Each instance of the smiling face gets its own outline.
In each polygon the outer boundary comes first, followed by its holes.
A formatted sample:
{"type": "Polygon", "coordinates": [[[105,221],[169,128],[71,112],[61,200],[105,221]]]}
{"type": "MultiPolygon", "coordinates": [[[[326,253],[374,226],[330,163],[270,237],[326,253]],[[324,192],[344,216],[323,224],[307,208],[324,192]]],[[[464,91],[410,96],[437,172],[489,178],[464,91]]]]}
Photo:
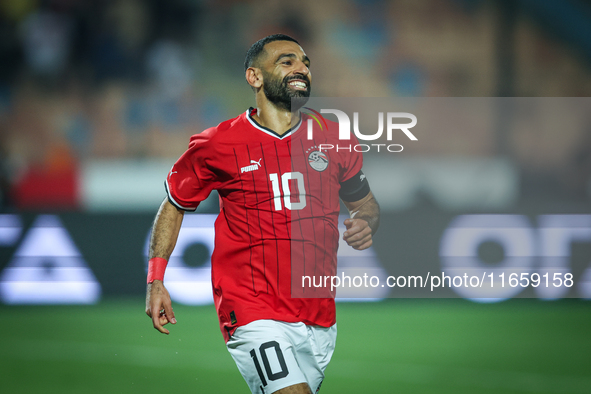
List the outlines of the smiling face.
{"type": "Polygon", "coordinates": [[[274,41],[264,46],[265,54],[260,63],[260,68],[263,79],[262,88],[267,99],[278,107],[287,110],[292,110],[291,105],[291,98],[301,98],[304,100],[298,100],[298,104],[304,105],[310,95],[311,85],[310,60],[299,45],[290,41],[274,41]]]}

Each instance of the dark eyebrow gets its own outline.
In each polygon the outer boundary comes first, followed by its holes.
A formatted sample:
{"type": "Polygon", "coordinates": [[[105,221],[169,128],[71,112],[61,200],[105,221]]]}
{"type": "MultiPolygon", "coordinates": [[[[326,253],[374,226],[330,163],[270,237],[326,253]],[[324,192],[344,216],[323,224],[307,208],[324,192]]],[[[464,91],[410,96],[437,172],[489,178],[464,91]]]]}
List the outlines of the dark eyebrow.
{"type": "MultiPolygon", "coordinates": [[[[289,58],[293,59],[297,59],[297,57],[295,54],[291,53],[285,53],[280,55],[279,55],[276,61],[277,62],[286,57],[289,58]]],[[[308,63],[309,65],[310,63],[310,59],[307,57],[309,56],[304,55],[303,57],[303,61],[308,63]]]]}

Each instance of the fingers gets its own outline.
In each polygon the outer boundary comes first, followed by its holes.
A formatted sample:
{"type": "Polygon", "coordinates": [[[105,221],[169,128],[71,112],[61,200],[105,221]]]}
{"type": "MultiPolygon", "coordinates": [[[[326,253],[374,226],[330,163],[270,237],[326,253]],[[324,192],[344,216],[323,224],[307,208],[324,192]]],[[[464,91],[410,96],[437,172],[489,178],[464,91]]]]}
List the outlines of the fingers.
{"type": "Polygon", "coordinates": [[[165,317],[170,323],[175,324],[176,324],[176,320],[175,318],[173,309],[170,303],[164,305],[164,315],[165,317]]]}
{"type": "Polygon", "coordinates": [[[358,241],[353,242],[349,241],[347,243],[352,247],[357,250],[363,250],[369,248],[372,244],[371,234],[369,236],[362,239],[358,241]]]}
{"type": "Polygon", "coordinates": [[[361,219],[355,220],[357,219],[349,219],[345,220],[345,226],[349,220],[349,225],[343,235],[343,239],[347,241],[349,240],[354,242],[366,237],[367,235],[371,235],[371,229],[368,224],[365,220],[361,219]]]}
{"type": "Polygon", "coordinates": [[[146,304],[146,313],[152,320],[154,328],[160,332],[165,334],[169,334],[169,331],[163,326],[169,323],[176,324],[176,321],[169,294],[161,282],[154,281],[153,283],[148,285],[146,304]]]}
{"type": "Polygon", "coordinates": [[[160,332],[165,334],[169,334],[171,332],[165,328],[163,326],[168,323],[168,320],[164,314],[164,311],[161,315],[159,308],[155,306],[154,306],[151,311],[152,319],[154,328],[160,332]]]}
{"type": "Polygon", "coordinates": [[[349,218],[344,221],[344,225],[345,225],[347,229],[350,229],[353,224],[353,219],[349,218]]]}
{"type": "Polygon", "coordinates": [[[358,245],[351,245],[354,249],[359,250],[363,250],[367,249],[372,246],[372,242],[371,237],[369,240],[358,245]]]}
{"type": "Polygon", "coordinates": [[[169,305],[168,307],[171,312],[166,313],[166,308],[164,309],[158,310],[158,308],[154,308],[151,312],[151,315],[154,327],[156,329],[162,333],[169,334],[169,330],[163,327],[165,325],[169,323],[176,324],[176,320],[174,317],[174,313],[169,305]]]}
{"type": "Polygon", "coordinates": [[[357,250],[363,250],[369,248],[372,244],[372,233],[371,229],[368,225],[367,221],[360,219],[346,219],[344,223],[347,227],[347,229],[343,235],[343,239],[352,247],[357,250]]]}

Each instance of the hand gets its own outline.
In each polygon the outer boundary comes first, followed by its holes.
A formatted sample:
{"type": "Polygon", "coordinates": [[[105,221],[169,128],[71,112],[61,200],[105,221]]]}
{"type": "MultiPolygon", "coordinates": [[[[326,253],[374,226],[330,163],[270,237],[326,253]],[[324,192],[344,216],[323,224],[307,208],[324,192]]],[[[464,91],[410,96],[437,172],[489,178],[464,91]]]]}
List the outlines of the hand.
{"type": "Polygon", "coordinates": [[[369,248],[372,244],[372,230],[369,226],[368,222],[363,219],[353,219],[349,218],[344,221],[344,225],[345,225],[347,229],[344,234],[343,238],[347,243],[350,246],[357,250],[363,250],[369,248]]]}
{"type": "Polygon", "coordinates": [[[165,329],[163,326],[169,323],[176,324],[176,319],[175,319],[170,297],[168,292],[160,280],[156,280],[147,286],[146,303],[146,314],[152,318],[154,328],[165,334],[169,334],[169,330],[165,329]]]}

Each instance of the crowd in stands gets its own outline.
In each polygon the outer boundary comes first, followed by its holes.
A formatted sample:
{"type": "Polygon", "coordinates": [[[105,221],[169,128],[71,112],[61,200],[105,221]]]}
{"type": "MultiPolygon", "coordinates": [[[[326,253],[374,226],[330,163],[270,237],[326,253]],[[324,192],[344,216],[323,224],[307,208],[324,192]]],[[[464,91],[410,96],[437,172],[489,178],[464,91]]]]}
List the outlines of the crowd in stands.
{"type": "MultiPolygon", "coordinates": [[[[253,104],[252,93],[244,81],[242,64],[247,47],[266,34],[281,32],[297,37],[311,58],[314,75],[314,96],[382,97],[389,96],[496,96],[494,16],[487,1],[475,6],[464,0],[389,1],[385,0],[340,0],[285,2],[273,0],[199,0],[21,0],[0,2],[0,126],[0,206],[35,207],[35,200],[55,201],[54,206],[75,207],[76,177],[81,164],[88,160],[117,159],[175,158],[185,149],[189,136],[239,113],[253,104]]],[[[565,49],[562,43],[544,35],[527,18],[520,20],[516,39],[517,57],[515,96],[588,96],[591,91],[591,72],[585,60],[565,49]]],[[[590,153],[580,145],[584,131],[563,135],[568,145],[554,164],[572,165],[571,157],[588,164],[590,153]]],[[[468,155],[496,155],[495,145],[475,148],[469,144],[453,154],[468,155]]],[[[522,166],[536,165],[535,159],[516,151],[514,159],[522,166]]]]}

